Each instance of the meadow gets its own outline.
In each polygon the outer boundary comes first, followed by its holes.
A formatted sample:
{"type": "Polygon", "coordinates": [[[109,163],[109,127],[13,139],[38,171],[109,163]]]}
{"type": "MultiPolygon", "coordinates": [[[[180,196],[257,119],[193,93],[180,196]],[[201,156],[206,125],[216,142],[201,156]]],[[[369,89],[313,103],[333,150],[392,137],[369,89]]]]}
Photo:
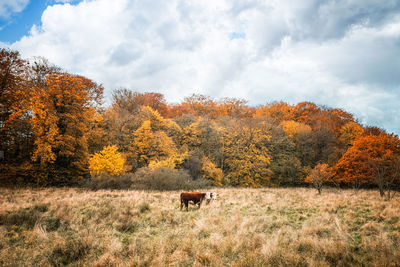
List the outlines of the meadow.
{"type": "Polygon", "coordinates": [[[219,199],[200,209],[191,205],[188,212],[180,211],[179,192],[135,191],[131,190],[121,191],[102,190],[92,191],[76,188],[57,189],[53,188],[39,189],[4,189],[0,190],[0,266],[224,266],[400,266],[400,199],[398,195],[389,201],[381,199],[377,190],[347,190],[325,189],[320,196],[315,190],[306,188],[214,189],[219,195],[219,199]]]}

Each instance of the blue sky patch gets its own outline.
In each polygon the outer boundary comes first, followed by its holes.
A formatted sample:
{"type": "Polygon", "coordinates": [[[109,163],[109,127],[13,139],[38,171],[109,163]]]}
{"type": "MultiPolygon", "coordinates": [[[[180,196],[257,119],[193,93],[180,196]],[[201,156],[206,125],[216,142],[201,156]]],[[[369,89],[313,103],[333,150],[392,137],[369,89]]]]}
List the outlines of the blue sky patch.
{"type": "Polygon", "coordinates": [[[229,37],[230,37],[230,40],[237,39],[244,39],[246,38],[246,34],[242,32],[232,32],[229,37]]]}
{"type": "MultiPolygon", "coordinates": [[[[25,9],[18,13],[11,14],[8,18],[4,18],[0,17],[0,42],[9,43],[13,43],[21,39],[23,36],[28,35],[33,25],[41,25],[41,17],[44,11],[50,5],[57,4],[57,1],[51,0],[30,0],[28,4],[25,9]]],[[[76,4],[82,1],[79,0],[69,1],[70,4],[76,4]]]]}

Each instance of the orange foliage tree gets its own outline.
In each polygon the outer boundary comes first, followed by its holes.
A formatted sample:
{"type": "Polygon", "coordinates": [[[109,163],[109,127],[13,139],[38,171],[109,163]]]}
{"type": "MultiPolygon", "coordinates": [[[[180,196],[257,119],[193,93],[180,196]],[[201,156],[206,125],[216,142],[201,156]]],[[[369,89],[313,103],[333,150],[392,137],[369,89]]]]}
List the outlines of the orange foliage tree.
{"type": "Polygon", "coordinates": [[[305,182],[310,183],[312,183],[315,188],[317,189],[319,194],[321,194],[324,183],[330,181],[332,176],[331,171],[328,165],[323,163],[324,164],[318,164],[311,170],[310,174],[306,177],[305,182]]]}
{"type": "Polygon", "coordinates": [[[229,116],[241,118],[246,117],[251,117],[252,113],[252,109],[251,109],[246,105],[248,101],[241,99],[229,98],[225,98],[220,101],[216,103],[217,107],[216,109],[217,109],[216,113],[213,117],[225,116],[229,116]]]}
{"type": "Polygon", "coordinates": [[[388,155],[400,155],[400,141],[398,137],[392,134],[381,134],[379,135],[368,135],[360,137],[353,142],[353,146],[348,149],[333,169],[335,178],[336,181],[348,184],[361,183],[371,184],[375,183],[375,175],[374,170],[370,163],[371,160],[380,160],[384,158],[388,155]]]}
{"type": "Polygon", "coordinates": [[[338,137],[341,128],[346,124],[352,122],[354,122],[354,118],[352,114],[345,111],[341,109],[328,109],[326,112],[328,113],[330,118],[333,122],[333,129],[335,132],[338,137]]]}
{"type": "Polygon", "coordinates": [[[35,88],[31,96],[31,103],[30,108],[32,112],[31,128],[35,136],[35,148],[32,155],[32,160],[39,162],[42,169],[49,167],[62,174],[56,178],[54,173],[49,172],[50,178],[55,179],[68,179],[68,177],[81,177],[87,173],[89,157],[87,139],[88,125],[93,119],[95,112],[94,103],[100,103],[102,95],[103,88],[90,80],[83,77],[65,73],[47,74],[45,86],[35,88]]]}
{"type": "Polygon", "coordinates": [[[311,102],[301,102],[296,105],[293,109],[293,115],[295,120],[306,124],[311,125],[313,120],[314,116],[320,112],[321,110],[317,105],[311,102]]]}
{"type": "MultiPolygon", "coordinates": [[[[1,129],[3,131],[8,128],[7,123],[10,123],[10,115],[14,114],[18,109],[18,104],[22,101],[26,100],[28,96],[26,91],[28,91],[26,82],[27,70],[27,63],[21,59],[18,52],[5,50],[6,49],[0,49],[0,120],[5,124],[1,129]]],[[[19,116],[14,116],[13,119],[19,116]]]]}
{"type": "Polygon", "coordinates": [[[0,182],[11,183],[15,184],[15,178],[24,179],[31,179],[31,175],[29,171],[32,167],[30,160],[30,155],[33,148],[33,137],[29,121],[31,118],[28,107],[30,93],[32,85],[29,81],[29,65],[25,60],[21,59],[18,52],[4,49],[0,49],[0,174],[0,182]]]}
{"type": "Polygon", "coordinates": [[[118,89],[113,92],[113,104],[114,108],[119,109],[123,109],[133,114],[137,112],[141,106],[146,106],[150,107],[155,110],[156,110],[165,117],[168,112],[168,107],[165,100],[163,95],[159,93],[149,92],[142,93],[136,92],[131,91],[126,89],[118,89]]]}
{"type": "Polygon", "coordinates": [[[297,136],[298,135],[311,133],[311,127],[303,123],[297,122],[292,120],[290,121],[282,121],[280,125],[281,127],[289,137],[293,138],[297,136]]]}
{"type": "Polygon", "coordinates": [[[184,98],[184,102],[180,104],[184,107],[184,109],[188,110],[194,114],[200,116],[211,116],[216,113],[216,104],[214,100],[210,97],[204,95],[198,94],[194,94],[192,95],[184,98]]]}
{"type": "Polygon", "coordinates": [[[259,107],[255,110],[254,117],[257,118],[267,117],[272,119],[276,122],[280,122],[284,120],[294,120],[293,107],[286,103],[281,101],[282,102],[276,102],[268,104],[264,106],[259,107]]]}
{"type": "Polygon", "coordinates": [[[198,116],[207,117],[215,119],[215,118],[223,116],[242,117],[251,117],[252,109],[246,105],[247,101],[241,99],[231,98],[224,98],[220,100],[216,100],[210,97],[204,95],[198,94],[194,94],[184,98],[184,102],[177,105],[170,105],[169,110],[168,118],[175,118],[183,115],[184,114],[190,114],[198,116]]]}

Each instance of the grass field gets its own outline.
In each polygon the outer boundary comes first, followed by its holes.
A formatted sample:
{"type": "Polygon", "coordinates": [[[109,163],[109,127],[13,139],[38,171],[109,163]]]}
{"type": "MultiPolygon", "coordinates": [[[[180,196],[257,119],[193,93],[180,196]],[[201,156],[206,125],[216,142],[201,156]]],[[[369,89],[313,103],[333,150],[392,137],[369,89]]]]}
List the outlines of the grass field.
{"type": "Polygon", "coordinates": [[[346,266],[350,265],[391,266],[400,265],[400,200],[398,196],[389,201],[382,200],[377,191],[360,191],[356,194],[354,190],[326,190],[319,196],[315,190],[302,188],[286,189],[268,189],[215,189],[219,194],[219,199],[211,204],[200,209],[190,206],[189,212],[179,210],[179,192],[109,191],[87,191],[80,189],[0,189],[0,266],[49,266],[53,265],[90,266],[280,266],[346,266]]]}

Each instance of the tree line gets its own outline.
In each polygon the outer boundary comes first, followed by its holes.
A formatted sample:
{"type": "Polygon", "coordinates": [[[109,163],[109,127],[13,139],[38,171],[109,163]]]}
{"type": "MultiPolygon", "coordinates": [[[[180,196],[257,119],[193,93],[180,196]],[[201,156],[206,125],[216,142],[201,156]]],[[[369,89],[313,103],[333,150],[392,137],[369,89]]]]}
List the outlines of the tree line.
{"type": "Polygon", "coordinates": [[[217,186],[240,186],[251,187],[274,186],[295,186],[309,182],[321,188],[324,183],[357,187],[364,186],[379,186],[383,195],[387,189],[396,188],[400,183],[400,142],[398,136],[388,133],[377,127],[361,125],[353,115],[341,109],[325,107],[311,102],[303,102],[293,105],[283,102],[274,102],[252,108],[245,100],[232,98],[216,99],[202,95],[187,96],[180,104],[167,103],[162,94],[151,92],[141,93],[119,88],[113,92],[111,106],[105,107],[103,103],[103,87],[90,79],[68,73],[39,57],[29,61],[22,59],[18,52],[0,49],[0,167],[2,183],[34,183],[44,185],[72,185],[105,173],[116,177],[125,173],[134,173],[143,168],[153,170],[161,168],[185,170],[192,179],[205,179],[217,186]]]}

